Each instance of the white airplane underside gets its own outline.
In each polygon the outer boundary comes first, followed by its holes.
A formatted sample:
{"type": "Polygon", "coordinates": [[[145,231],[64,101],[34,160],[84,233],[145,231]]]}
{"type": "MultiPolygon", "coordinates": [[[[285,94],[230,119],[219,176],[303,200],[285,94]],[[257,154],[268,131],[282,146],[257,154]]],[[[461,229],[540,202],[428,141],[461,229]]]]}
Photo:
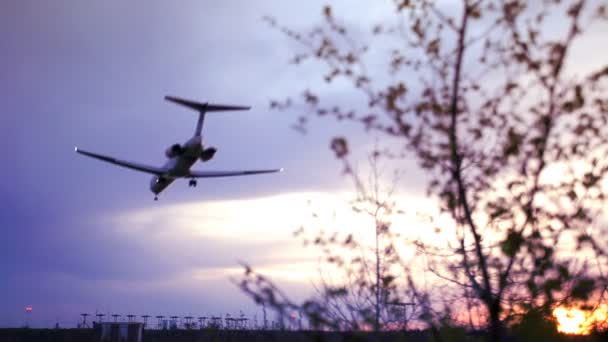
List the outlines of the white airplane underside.
{"type": "Polygon", "coordinates": [[[212,159],[217,149],[213,147],[204,148],[201,133],[206,113],[215,111],[248,110],[249,107],[218,105],[197,102],[166,96],[165,99],[198,111],[199,116],[194,136],[182,145],[176,144],[169,147],[165,153],[168,159],[164,166],[157,167],[126,161],[76,148],[75,151],[80,154],[130,169],[154,175],[150,183],[150,190],[155,194],[155,198],[174,181],[181,178],[188,178],[190,187],[195,187],[197,183],[195,179],[202,178],[227,177],[279,172],[283,169],[244,170],[240,171],[194,171],[189,169],[200,159],[203,163],[212,159]]]}

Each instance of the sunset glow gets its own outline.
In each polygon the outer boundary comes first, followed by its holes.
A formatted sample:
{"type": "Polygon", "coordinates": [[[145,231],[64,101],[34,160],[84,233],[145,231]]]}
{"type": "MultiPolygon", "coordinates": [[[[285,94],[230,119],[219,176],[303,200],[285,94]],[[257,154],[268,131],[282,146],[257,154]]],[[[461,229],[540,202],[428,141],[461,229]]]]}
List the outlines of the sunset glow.
{"type": "Polygon", "coordinates": [[[571,308],[559,307],[553,310],[553,314],[558,322],[558,331],[565,334],[584,335],[590,334],[594,326],[599,325],[604,326],[608,317],[608,305],[603,304],[593,311],[586,311],[576,308],[571,308]]]}

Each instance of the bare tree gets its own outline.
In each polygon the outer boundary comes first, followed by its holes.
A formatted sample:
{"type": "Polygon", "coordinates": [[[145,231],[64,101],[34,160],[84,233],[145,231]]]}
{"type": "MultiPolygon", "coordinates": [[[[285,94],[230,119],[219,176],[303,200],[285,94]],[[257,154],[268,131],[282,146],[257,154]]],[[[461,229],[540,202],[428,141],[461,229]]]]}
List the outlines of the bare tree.
{"type": "MultiPolygon", "coordinates": [[[[348,147],[345,139],[337,138],[332,141],[331,147],[338,159],[342,162],[344,174],[352,180],[355,191],[354,198],[347,203],[350,208],[350,214],[360,219],[371,219],[369,224],[364,224],[362,228],[348,227],[340,227],[336,230],[322,226],[328,222],[313,222],[311,226],[303,226],[293,234],[302,239],[303,245],[316,247],[320,253],[319,279],[315,284],[316,296],[303,305],[293,303],[288,296],[277,291],[277,287],[263,276],[246,267],[246,275],[239,284],[243,290],[260,303],[269,303],[285,320],[287,310],[296,310],[306,314],[315,328],[329,328],[343,331],[370,329],[377,331],[390,327],[394,329],[405,329],[405,322],[419,315],[419,307],[414,306],[416,293],[409,289],[405,261],[401,256],[395,243],[400,237],[392,228],[392,219],[404,212],[398,209],[392,196],[399,174],[395,175],[390,187],[385,187],[381,182],[382,169],[378,162],[383,153],[375,149],[369,156],[370,174],[369,180],[363,179],[360,172],[356,172],[348,158],[348,147]],[[399,306],[402,313],[404,303],[411,304],[397,322],[392,316],[395,306],[399,306]]],[[[321,214],[311,211],[312,218],[319,218],[321,214]]]]}
{"type": "MultiPolygon", "coordinates": [[[[448,11],[430,0],[394,0],[394,18],[372,26],[368,36],[341,23],[329,5],[322,10],[323,23],[305,32],[296,32],[279,25],[274,18],[266,18],[269,23],[300,43],[302,50],[295,53],[293,63],[317,62],[323,70],[321,75],[329,85],[339,79],[352,84],[352,96],[365,101],[368,106],[343,108],[312,90],[303,91],[301,100],[272,101],[271,108],[286,109],[302,100],[310,110],[300,117],[295,127],[304,132],[311,116],[328,117],[360,123],[366,130],[385,137],[395,155],[414,155],[428,175],[428,193],[452,222],[439,228],[452,236],[442,248],[448,248],[449,256],[430,264],[438,279],[463,290],[469,299],[467,307],[482,309],[490,340],[497,341],[505,335],[505,324],[512,324],[531,312],[548,312],[557,305],[572,304],[588,305],[602,299],[608,282],[602,268],[607,267],[606,246],[607,219],[605,215],[608,165],[608,65],[592,70],[577,67],[570,58],[579,41],[593,25],[604,25],[608,19],[607,4],[602,1],[574,0],[570,1],[462,0],[457,7],[448,11]],[[383,43],[386,74],[380,75],[368,65],[371,58],[377,65],[378,51],[370,56],[369,40],[383,43]]],[[[421,242],[419,248],[432,257],[438,250],[438,244],[421,242]]],[[[589,52],[608,56],[607,51],[599,49],[589,52]]],[[[337,139],[338,143],[347,146],[346,139],[337,139]]]]}

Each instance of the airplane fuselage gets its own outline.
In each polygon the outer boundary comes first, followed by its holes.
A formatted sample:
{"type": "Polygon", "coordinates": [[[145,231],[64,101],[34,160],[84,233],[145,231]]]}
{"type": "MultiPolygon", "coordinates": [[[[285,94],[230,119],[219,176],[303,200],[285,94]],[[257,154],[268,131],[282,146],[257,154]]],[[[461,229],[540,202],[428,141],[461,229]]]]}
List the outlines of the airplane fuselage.
{"type": "Polygon", "coordinates": [[[157,195],[170,185],[176,178],[188,178],[190,175],[190,169],[200,157],[203,150],[202,139],[200,136],[194,136],[182,145],[182,150],[180,154],[174,157],[168,159],[164,166],[168,171],[164,174],[159,176],[155,176],[151,179],[150,186],[150,191],[157,195]]]}

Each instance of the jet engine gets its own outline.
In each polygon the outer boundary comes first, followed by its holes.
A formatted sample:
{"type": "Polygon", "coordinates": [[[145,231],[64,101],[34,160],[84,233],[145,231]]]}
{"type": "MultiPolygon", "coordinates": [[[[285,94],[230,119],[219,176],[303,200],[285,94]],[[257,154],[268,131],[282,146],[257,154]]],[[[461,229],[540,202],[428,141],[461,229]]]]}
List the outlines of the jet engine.
{"type": "Polygon", "coordinates": [[[183,149],[180,144],[175,144],[171,146],[165,151],[165,155],[169,158],[173,158],[182,154],[183,153],[183,149]]]}
{"type": "Polygon", "coordinates": [[[216,152],[217,152],[217,149],[215,147],[211,147],[209,148],[203,149],[202,153],[201,151],[200,159],[204,162],[211,160],[216,152]]]}

